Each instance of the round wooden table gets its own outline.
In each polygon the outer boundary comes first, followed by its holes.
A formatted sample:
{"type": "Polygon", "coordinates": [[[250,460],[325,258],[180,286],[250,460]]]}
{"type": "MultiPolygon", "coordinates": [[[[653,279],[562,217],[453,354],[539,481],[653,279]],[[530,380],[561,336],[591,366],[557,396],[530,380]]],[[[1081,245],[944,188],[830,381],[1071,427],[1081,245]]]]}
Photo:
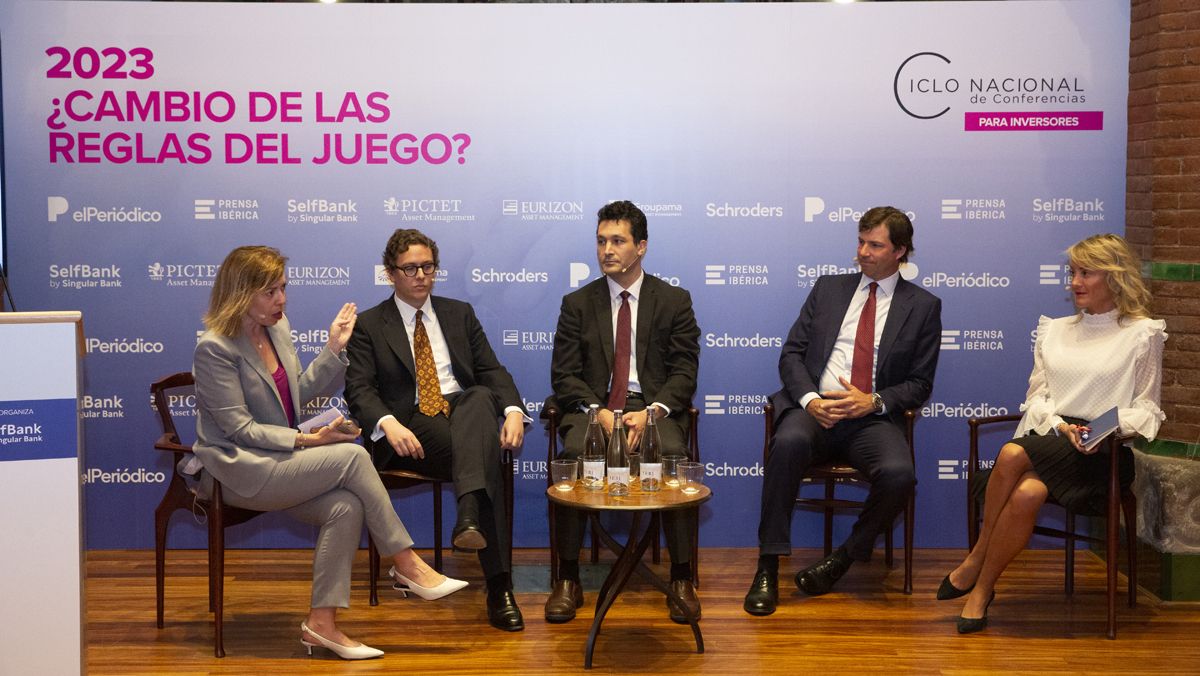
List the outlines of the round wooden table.
{"type": "Polygon", "coordinates": [[[652,539],[658,535],[661,513],[665,511],[694,508],[711,498],[711,489],[703,485],[697,493],[688,494],[677,488],[667,488],[654,492],[643,492],[635,485],[626,496],[610,496],[606,490],[586,490],[580,480],[572,490],[562,492],[553,486],[546,489],[547,498],[556,506],[590,511],[593,530],[618,557],[605,579],[598,596],[595,614],[586,646],[584,668],[591,669],[595,644],[603,619],[634,571],[666,595],[669,603],[684,611],[694,634],[698,654],[705,651],[697,616],[686,612],[686,607],[678,596],[672,593],[670,586],[641,561],[652,539]],[[604,511],[629,512],[634,516],[626,542],[623,546],[605,530],[597,517],[604,511]],[[646,515],[650,516],[643,529],[643,519],[646,515]]]}

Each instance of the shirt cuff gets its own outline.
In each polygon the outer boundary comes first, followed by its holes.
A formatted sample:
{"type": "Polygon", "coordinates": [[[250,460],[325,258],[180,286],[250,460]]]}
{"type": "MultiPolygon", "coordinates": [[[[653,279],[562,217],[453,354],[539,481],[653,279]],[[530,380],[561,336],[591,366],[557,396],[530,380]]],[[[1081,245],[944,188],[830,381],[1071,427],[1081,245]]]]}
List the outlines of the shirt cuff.
{"type": "Polygon", "coordinates": [[[385,434],[381,427],[381,423],[389,419],[395,420],[395,416],[389,414],[380,418],[375,427],[370,437],[371,441],[375,442],[384,437],[385,434]]]}
{"type": "Polygon", "coordinates": [[[807,406],[812,400],[821,398],[817,392],[809,392],[802,397],[799,401],[801,408],[807,409],[807,406]]]}
{"type": "Polygon", "coordinates": [[[508,406],[503,411],[506,418],[510,413],[514,412],[521,413],[524,424],[530,424],[533,422],[532,418],[527,415],[521,407],[515,406],[508,406]]]}
{"type": "Polygon", "coordinates": [[[667,417],[671,415],[671,411],[668,407],[663,404],[659,402],[654,402],[649,405],[651,406],[660,408],[663,412],[663,416],[659,417],[667,417]]]}

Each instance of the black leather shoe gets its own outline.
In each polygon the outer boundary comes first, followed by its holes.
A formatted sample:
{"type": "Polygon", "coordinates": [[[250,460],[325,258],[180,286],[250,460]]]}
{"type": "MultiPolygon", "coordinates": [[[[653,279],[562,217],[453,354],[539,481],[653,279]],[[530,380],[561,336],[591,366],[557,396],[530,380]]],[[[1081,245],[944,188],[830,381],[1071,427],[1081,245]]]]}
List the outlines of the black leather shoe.
{"type": "Polygon", "coordinates": [[[959,598],[968,594],[974,589],[975,585],[973,584],[969,587],[965,589],[959,589],[952,584],[948,574],[943,580],[937,591],[936,600],[949,600],[959,598]]]}
{"type": "Polygon", "coordinates": [[[995,598],[994,590],[985,606],[982,618],[965,618],[960,615],[957,619],[957,633],[964,634],[979,632],[986,628],[988,623],[987,612],[991,603],[995,598]]]}
{"type": "Polygon", "coordinates": [[[689,624],[689,617],[694,617],[698,622],[701,618],[701,612],[700,601],[690,580],[684,579],[670,581],[670,589],[673,594],[681,599],[684,607],[679,607],[678,602],[673,601],[671,597],[667,597],[667,605],[669,609],[669,617],[673,622],[681,624],[689,624]]]}
{"type": "Polygon", "coordinates": [[[760,568],[756,573],[750,588],[745,597],[743,608],[747,613],[757,616],[765,616],[775,613],[778,602],[778,572],[770,572],[760,568]]]}
{"type": "Polygon", "coordinates": [[[828,593],[836,582],[844,575],[852,562],[848,555],[839,550],[811,566],[800,571],[795,578],[796,585],[802,591],[811,596],[816,596],[828,593]]]}
{"type": "Polygon", "coordinates": [[[576,609],[583,605],[583,594],[581,585],[579,581],[566,579],[560,579],[553,586],[552,591],[545,605],[545,621],[552,623],[563,623],[572,620],[576,615],[576,609]]]}
{"type": "Polygon", "coordinates": [[[473,519],[461,518],[455,527],[452,536],[452,545],[454,549],[462,551],[477,551],[487,547],[487,541],[477,523],[473,519]]]}
{"type": "Polygon", "coordinates": [[[512,591],[507,589],[499,592],[489,591],[487,597],[487,610],[489,623],[494,627],[501,630],[512,632],[524,630],[523,618],[512,591]]]}

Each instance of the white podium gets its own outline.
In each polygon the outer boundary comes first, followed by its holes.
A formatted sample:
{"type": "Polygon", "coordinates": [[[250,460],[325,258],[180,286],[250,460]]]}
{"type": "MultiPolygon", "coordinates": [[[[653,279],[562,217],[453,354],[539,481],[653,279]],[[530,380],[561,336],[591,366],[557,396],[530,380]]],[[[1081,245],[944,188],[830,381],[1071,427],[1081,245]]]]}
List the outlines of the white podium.
{"type": "Polygon", "coordinates": [[[83,534],[81,503],[82,434],[77,410],[83,349],[81,312],[33,313],[0,313],[0,604],[6,614],[0,634],[0,674],[80,674],[85,672],[83,534]]]}

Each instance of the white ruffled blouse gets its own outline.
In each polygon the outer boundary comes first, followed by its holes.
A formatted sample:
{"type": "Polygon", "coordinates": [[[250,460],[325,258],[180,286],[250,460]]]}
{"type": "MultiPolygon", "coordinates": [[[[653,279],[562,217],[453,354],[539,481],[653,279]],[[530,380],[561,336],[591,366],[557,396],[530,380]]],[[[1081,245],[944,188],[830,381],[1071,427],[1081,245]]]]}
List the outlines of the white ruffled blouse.
{"type": "Polygon", "coordinates": [[[1155,437],[1165,416],[1160,407],[1161,373],[1163,346],[1167,336],[1164,321],[1145,318],[1118,321],[1118,310],[1098,315],[1084,314],[1052,319],[1045,316],[1039,318],[1035,347],[1034,364],[1025,401],[1020,408],[1024,414],[1015,435],[1020,437],[1031,430],[1046,435],[1067,416],[1091,420],[1117,405],[1121,434],[1136,433],[1148,439],[1155,437]]]}

